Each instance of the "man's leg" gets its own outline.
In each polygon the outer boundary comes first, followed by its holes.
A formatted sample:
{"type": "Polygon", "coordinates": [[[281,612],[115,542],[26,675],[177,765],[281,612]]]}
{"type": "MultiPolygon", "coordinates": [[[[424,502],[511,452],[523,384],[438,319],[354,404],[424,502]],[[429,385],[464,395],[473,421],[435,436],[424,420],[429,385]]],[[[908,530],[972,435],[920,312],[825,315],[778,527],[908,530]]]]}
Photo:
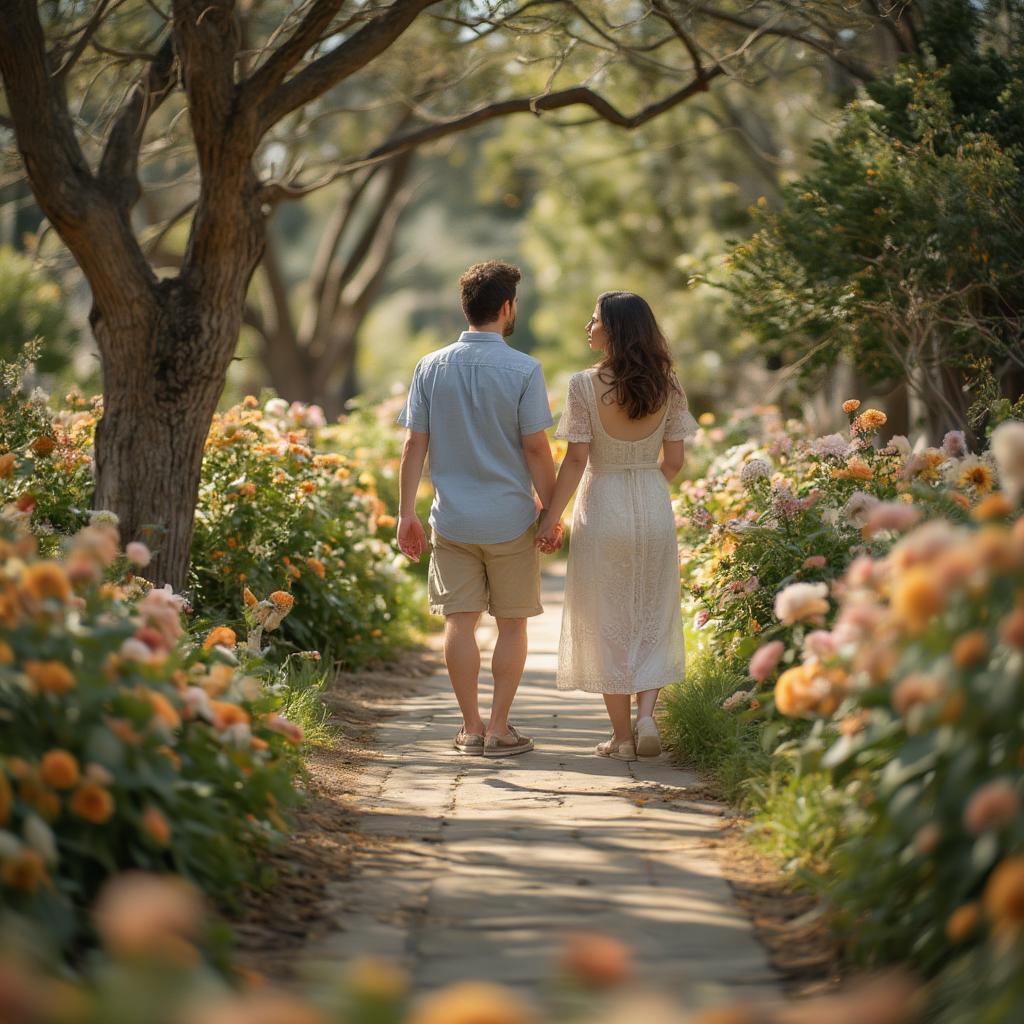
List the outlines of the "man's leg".
{"type": "Polygon", "coordinates": [[[480,652],[477,644],[475,632],[480,612],[463,612],[446,615],[444,646],[445,660],[452,686],[463,715],[465,732],[478,735],[484,733],[484,724],[479,712],[478,695],[478,682],[480,666],[480,652]]]}
{"type": "Polygon", "coordinates": [[[496,618],[498,634],[492,655],[491,669],[494,683],[494,688],[490,718],[486,731],[488,735],[505,736],[508,732],[508,715],[520,683],[527,655],[527,618],[496,618]]]}

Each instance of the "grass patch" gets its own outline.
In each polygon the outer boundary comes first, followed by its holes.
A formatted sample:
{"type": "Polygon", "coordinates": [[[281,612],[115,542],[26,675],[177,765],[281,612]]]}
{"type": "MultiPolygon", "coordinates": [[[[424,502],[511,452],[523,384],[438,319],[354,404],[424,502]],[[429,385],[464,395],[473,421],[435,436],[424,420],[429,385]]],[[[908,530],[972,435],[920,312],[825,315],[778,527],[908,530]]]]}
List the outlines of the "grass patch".
{"type": "Polygon", "coordinates": [[[742,806],[749,806],[752,794],[749,782],[764,779],[772,771],[772,758],[762,747],[759,724],[742,711],[726,711],[721,706],[723,699],[750,684],[742,673],[705,650],[688,662],[686,681],[666,689],[662,733],[669,744],[700,771],[714,777],[727,801],[742,806]]]}

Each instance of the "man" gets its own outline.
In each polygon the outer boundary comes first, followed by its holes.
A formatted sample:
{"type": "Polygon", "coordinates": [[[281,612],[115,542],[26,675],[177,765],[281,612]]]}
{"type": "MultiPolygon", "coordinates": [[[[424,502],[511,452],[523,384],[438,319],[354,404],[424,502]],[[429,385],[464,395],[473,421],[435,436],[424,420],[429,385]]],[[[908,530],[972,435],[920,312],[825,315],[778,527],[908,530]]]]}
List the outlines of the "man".
{"type": "MultiPolygon", "coordinates": [[[[539,556],[534,540],[538,513],[550,501],[556,473],[545,431],[552,422],[542,370],[538,361],[509,347],[503,340],[514,332],[520,270],[497,260],[474,265],[460,278],[461,300],[469,327],[454,344],[424,356],[415,369],[407,403],[397,422],[408,429],[401,462],[398,543],[405,556],[417,562],[428,544],[425,532],[415,513],[416,495],[429,445],[431,477],[435,493],[430,515],[432,551],[428,583],[430,610],[445,617],[444,658],[463,717],[463,726],[453,742],[459,752],[495,757],[524,753],[534,748],[533,740],[510,725],[507,718],[524,669],[527,650],[526,618],[541,614],[539,556]],[[494,685],[490,719],[485,727],[478,705],[479,649],[474,631],[484,609],[495,616],[498,632],[491,663],[494,685]]],[[[561,545],[561,535],[546,551],[561,545]]]]}

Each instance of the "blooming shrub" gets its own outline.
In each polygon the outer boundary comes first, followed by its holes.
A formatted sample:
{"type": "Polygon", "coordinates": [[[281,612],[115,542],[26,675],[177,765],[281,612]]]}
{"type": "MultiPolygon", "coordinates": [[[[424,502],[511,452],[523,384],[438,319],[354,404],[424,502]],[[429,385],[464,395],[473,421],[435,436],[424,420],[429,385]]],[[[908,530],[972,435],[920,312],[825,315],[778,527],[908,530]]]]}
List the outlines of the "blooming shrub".
{"type": "Polygon", "coordinates": [[[302,733],[281,716],[280,671],[252,652],[236,651],[233,631],[216,628],[201,646],[191,643],[182,624],[182,598],[133,578],[115,584],[104,580],[121,560],[115,527],[101,523],[74,534],[62,559],[39,558],[36,539],[28,534],[0,539],[0,858],[0,904],[44,922],[51,937],[68,952],[89,939],[83,912],[109,877],[128,868],[178,872],[224,902],[243,885],[261,882],[260,853],[287,827],[281,813],[296,800],[297,759],[288,751],[302,733]]]}
{"type": "Polygon", "coordinates": [[[347,664],[359,664],[406,640],[415,602],[392,541],[394,521],[377,495],[375,476],[345,454],[316,450],[313,429],[321,420],[307,408],[272,400],[261,410],[253,398],[214,418],[208,442],[197,512],[190,585],[197,612],[214,620],[230,619],[244,585],[263,592],[279,590],[294,594],[300,611],[281,628],[284,638],[300,648],[322,647],[347,664]]]}

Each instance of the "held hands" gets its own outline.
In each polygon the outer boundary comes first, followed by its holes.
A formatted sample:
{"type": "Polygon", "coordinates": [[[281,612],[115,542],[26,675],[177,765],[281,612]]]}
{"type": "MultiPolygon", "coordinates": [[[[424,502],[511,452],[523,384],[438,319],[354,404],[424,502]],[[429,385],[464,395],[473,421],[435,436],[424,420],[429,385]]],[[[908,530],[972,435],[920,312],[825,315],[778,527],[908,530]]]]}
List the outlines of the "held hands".
{"type": "Polygon", "coordinates": [[[423,526],[416,515],[400,515],[397,536],[399,547],[403,554],[412,562],[417,563],[426,549],[427,543],[426,535],[423,526]]]}
{"type": "Polygon", "coordinates": [[[564,540],[564,527],[561,521],[546,515],[539,522],[535,543],[543,553],[550,554],[561,548],[564,540]]]}

